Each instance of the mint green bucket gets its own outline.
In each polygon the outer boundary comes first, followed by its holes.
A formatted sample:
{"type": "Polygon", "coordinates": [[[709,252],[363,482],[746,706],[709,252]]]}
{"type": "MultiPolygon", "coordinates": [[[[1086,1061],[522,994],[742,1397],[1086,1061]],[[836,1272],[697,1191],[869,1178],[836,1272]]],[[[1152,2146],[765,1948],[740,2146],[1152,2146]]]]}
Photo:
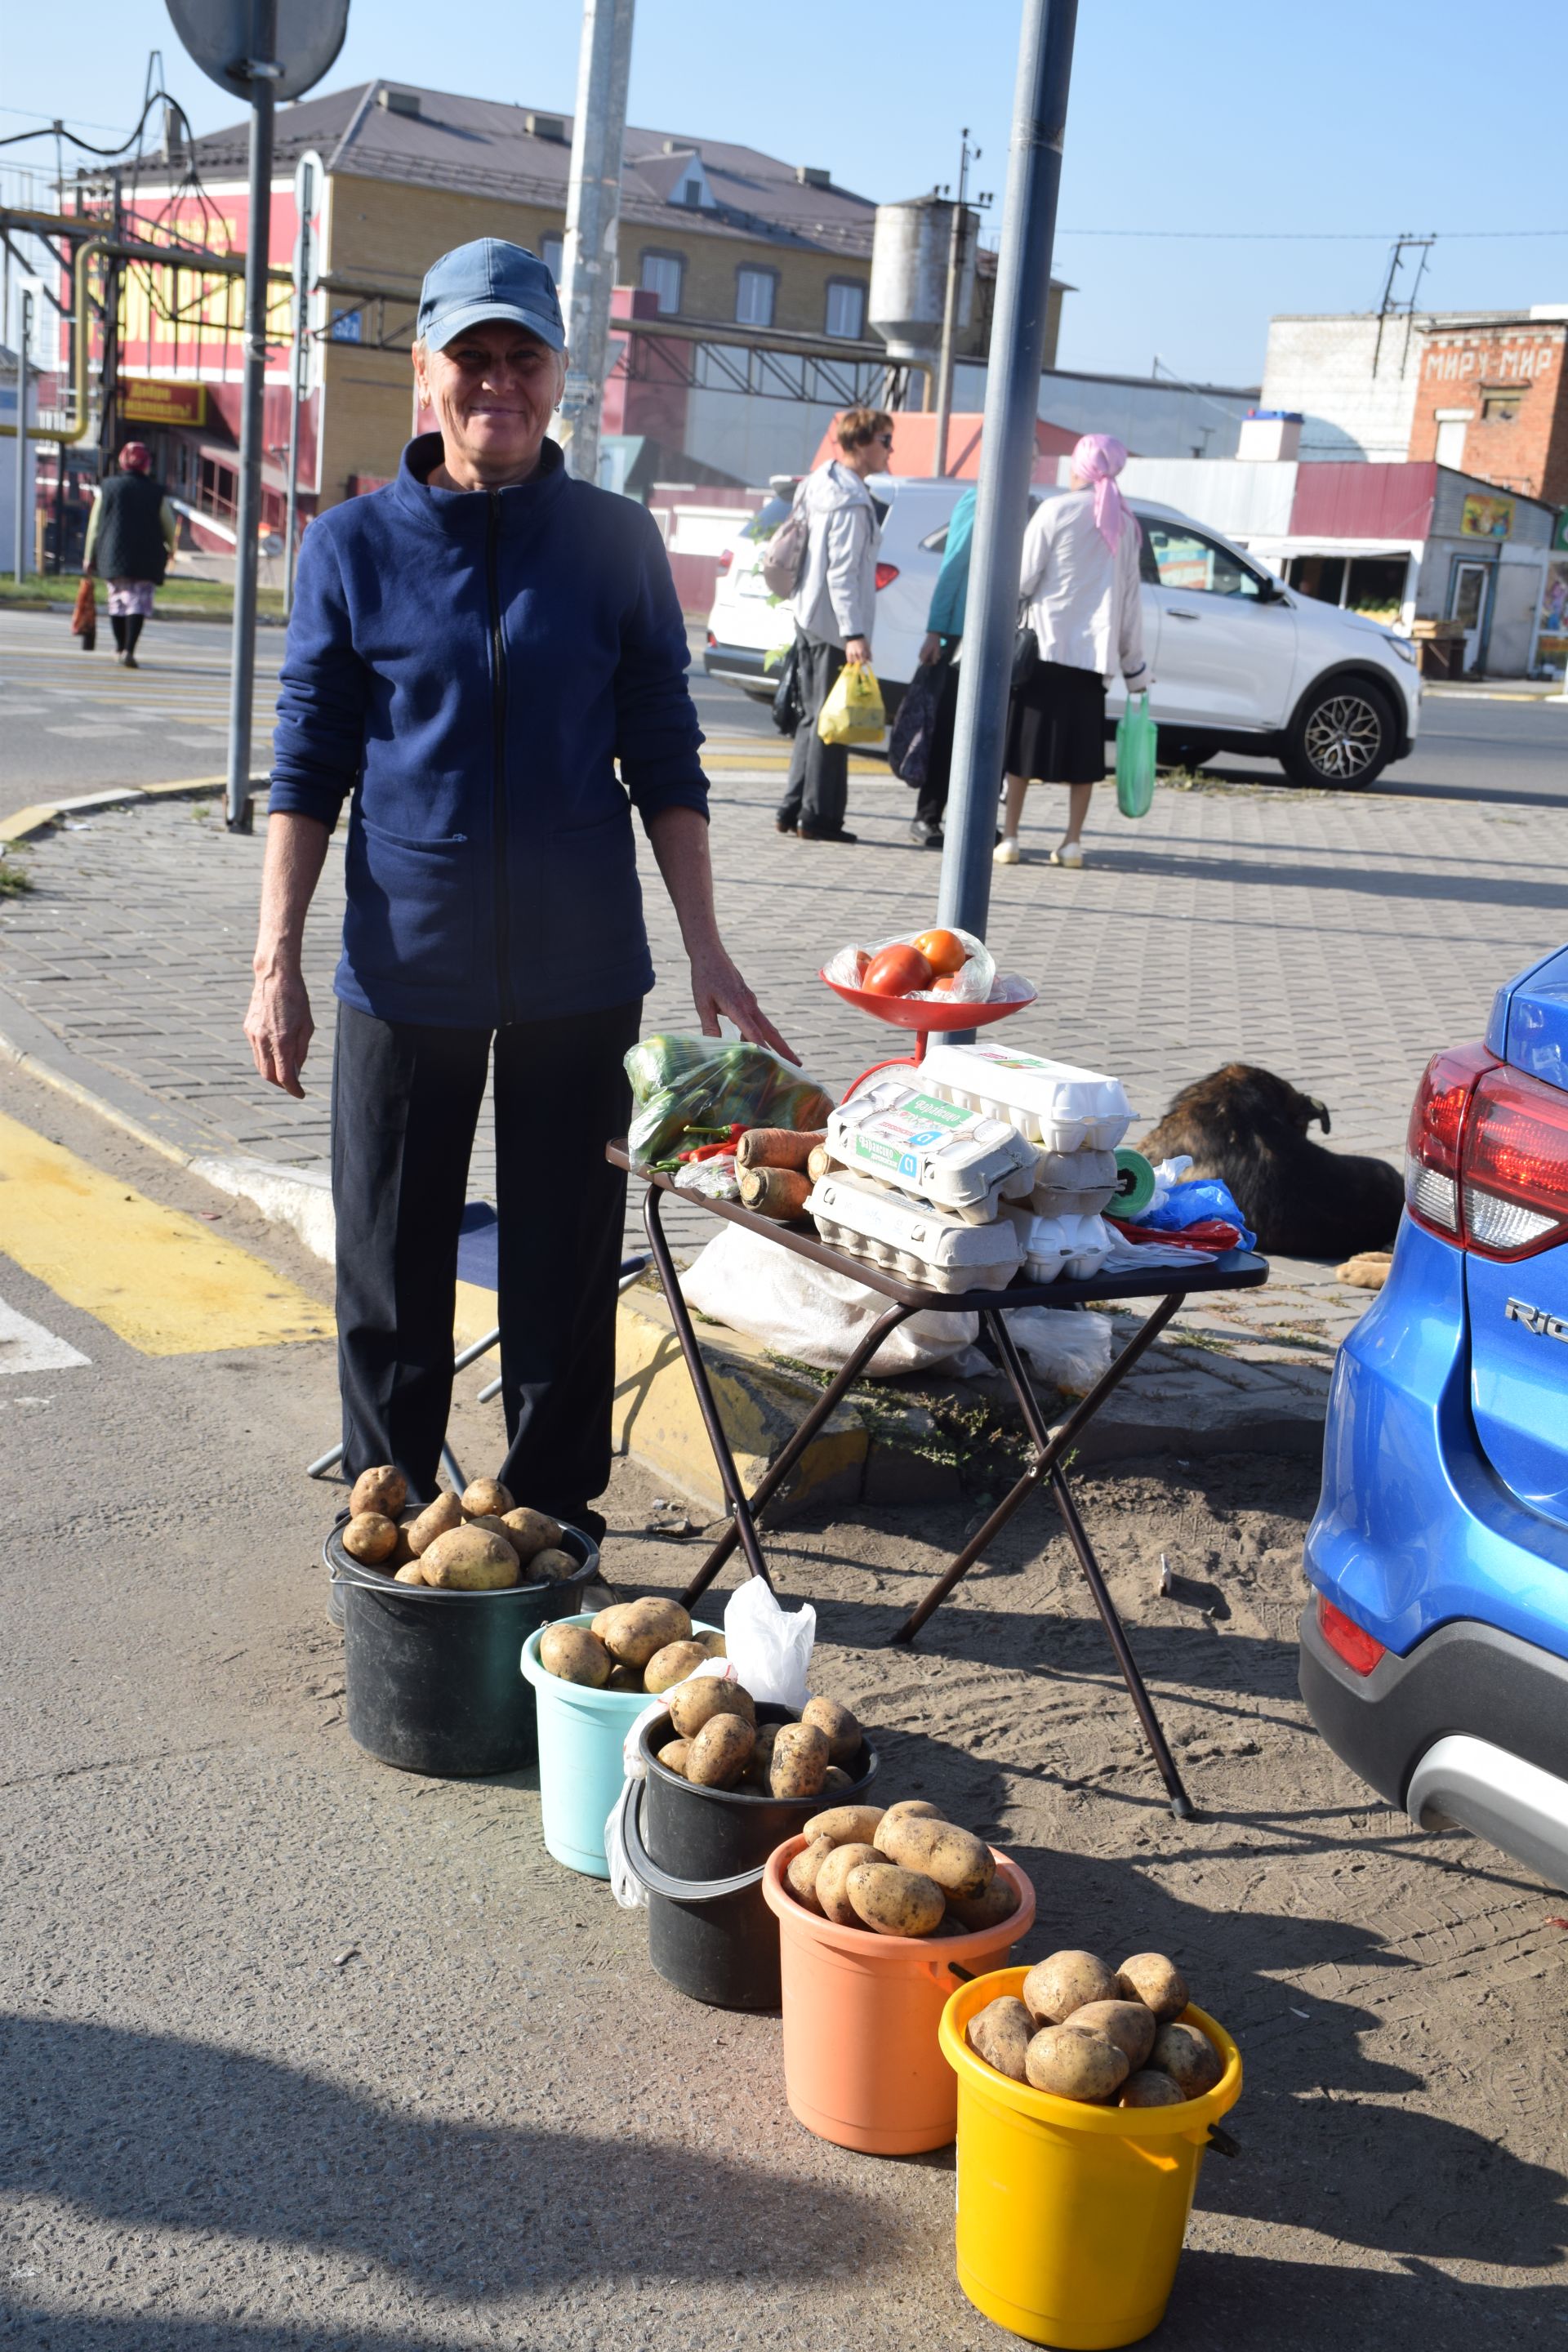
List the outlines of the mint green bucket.
{"type": "MultiPolygon", "coordinates": [[[[624,1778],[622,1748],[627,1729],[653,1701],[650,1693],[600,1690],[568,1683],[548,1673],[539,1661],[542,1626],[530,1635],[521,1652],[521,1671],[535,1691],[542,1829],[546,1848],[557,1861],[581,1873],[606,1879],[609,1873],[604,1841],[606,1820],[620,1798],[624,1778]]],[[[559,1623],[592,1625],[594,1612],[560,1619],[559,1623]]],[[[694,1622],[695,1633],[722,1630],[694,1622]]]]}

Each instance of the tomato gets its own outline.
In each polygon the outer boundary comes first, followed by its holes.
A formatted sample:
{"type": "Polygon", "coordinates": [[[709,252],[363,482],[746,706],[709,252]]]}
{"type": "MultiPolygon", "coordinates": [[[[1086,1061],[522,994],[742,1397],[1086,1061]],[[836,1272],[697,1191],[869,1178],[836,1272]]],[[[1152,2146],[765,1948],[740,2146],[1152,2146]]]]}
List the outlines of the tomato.
{"type": "Polygon", "coordinates": [[[899,944],[885,949],[871,961],[861,984],[868,992],[901,996],[931,989],[933,974],[927,958],[910,945],[899,944]]]}
{"type": "Polygon", "coordinates": [[[864,950],[857,950],[854,959],[854,969],[852,985],[858,989],[865,985],[865,976],[871,961],[869,955],[864,950]]]}
{"type": "Polygon", "coordinates": [[[913,944],[918,951],[924,956],[934,973],[948,975],[957,973],[969,960],[969,953],[956,935],[949,929],[933,929],[918,936],[913,944]]]}
{"type": "Polygon", "coordinates": [[[956,990],[959,977],[958,973],[946,973],[939,976],[932,982],[933,989],[935,992],[952,993],[956,990]]]}

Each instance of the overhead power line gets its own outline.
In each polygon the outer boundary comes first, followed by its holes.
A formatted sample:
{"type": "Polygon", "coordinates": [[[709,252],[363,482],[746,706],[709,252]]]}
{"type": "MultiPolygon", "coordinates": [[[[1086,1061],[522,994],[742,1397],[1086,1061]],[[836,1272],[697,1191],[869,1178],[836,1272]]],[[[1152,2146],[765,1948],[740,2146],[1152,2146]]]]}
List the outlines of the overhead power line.
{"type": "MultiPolygon", "coordinates": [[[[1398,242],[1398,233],[1356,232],[1238,232],[1131,228],[1062,228],[1058,235],[1089,237],[1194,241],[1317,242],[1347,241],[1374,242],[1386,246],[1398,242]]],[[[1432,232],[1433,237],[1441,241],[1508,241],[1517,238],[1568,238],[1568,229],[1532,228],[1514,230],[1432,232]]]]}

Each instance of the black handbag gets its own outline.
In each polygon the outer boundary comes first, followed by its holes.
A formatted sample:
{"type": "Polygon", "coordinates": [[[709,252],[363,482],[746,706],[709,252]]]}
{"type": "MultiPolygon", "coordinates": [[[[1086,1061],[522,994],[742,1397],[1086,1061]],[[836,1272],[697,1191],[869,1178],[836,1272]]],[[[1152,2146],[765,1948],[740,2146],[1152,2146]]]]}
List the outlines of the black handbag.
{"type": "Polygon", "coordinates": [[[890,771],[910,787],[919,790],[926,784],[931,744],[939,706],[950,667],[945,657],[937,663],[919,666],[900,703],[890,733],[888,758],[890,771]]]}
{"type": "Polygon", "coordinates": [[[1028,684],[1040,662],[1037,635],[1032,625],[1020,624],[1016,634],[1011,673],[1012,690],[1017,691],[1028,684]]]}
{"type": "Polygon", "coordinates": [[[799,640],[792,641],[783,658],[772,707],[772,717],[776,729],[785,737],[793,737],[797,731],[805,715],[799,674],[799,640]]]}

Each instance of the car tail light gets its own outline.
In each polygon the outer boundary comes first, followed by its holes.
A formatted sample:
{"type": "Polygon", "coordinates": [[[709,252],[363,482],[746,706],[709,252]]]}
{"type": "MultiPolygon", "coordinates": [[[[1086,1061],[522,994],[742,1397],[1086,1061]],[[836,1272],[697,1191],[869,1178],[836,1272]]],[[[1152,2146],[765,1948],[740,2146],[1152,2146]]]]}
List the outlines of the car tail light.
{"type": "Polygon", "coordinates": [[[875,589],[880,591],[889,585],[899,575],[900,566],[879,561],[875,569],[875,589]]]}
{"type": "Polygon", "coordinates": [[[1479,1077],[1466,1129],[1462,1171],[1462,1209],[1465,1238],[1471,1250],[1500,1259],[1530,1255],[1568,1238],[1568,1094],[1498,1065],[1479,1077]]]}
{"type": "Polygon", "coordinates": [[[1334,1605],[1320,1591],[1317,1596],[1317,1627],[1326,1643],[1355,1674],[1362,1675],[1369,1675],[1386,1653],[1385,1646],[1334,1605]]]}
{"type": "Polygon", "coordinates": [[[716,647],[718,642],[714,632],[710,629],[706,632],[706,643],[709,647],[716,647]]]}
{"type": "Polygon", "coordinates": [[[727,573],[732,565],[734,550],[725,547],[720,553],[718,559],[718,571],[721,576],[727,573]]]}
{"type": "Polygon", "coordinates": [[[1405,1191],[1408,1212],[1416,1223],[1447,1238],[1461,1240],[1460,1168],[1465,1126],[1475,1087],[1483,1072],[1495,1066],[1495,1057],[1481,1045],[1449,1049],[1432,1057],[1423,1076],[1412,1111],[1407,1138],[1405,1191]]]}

